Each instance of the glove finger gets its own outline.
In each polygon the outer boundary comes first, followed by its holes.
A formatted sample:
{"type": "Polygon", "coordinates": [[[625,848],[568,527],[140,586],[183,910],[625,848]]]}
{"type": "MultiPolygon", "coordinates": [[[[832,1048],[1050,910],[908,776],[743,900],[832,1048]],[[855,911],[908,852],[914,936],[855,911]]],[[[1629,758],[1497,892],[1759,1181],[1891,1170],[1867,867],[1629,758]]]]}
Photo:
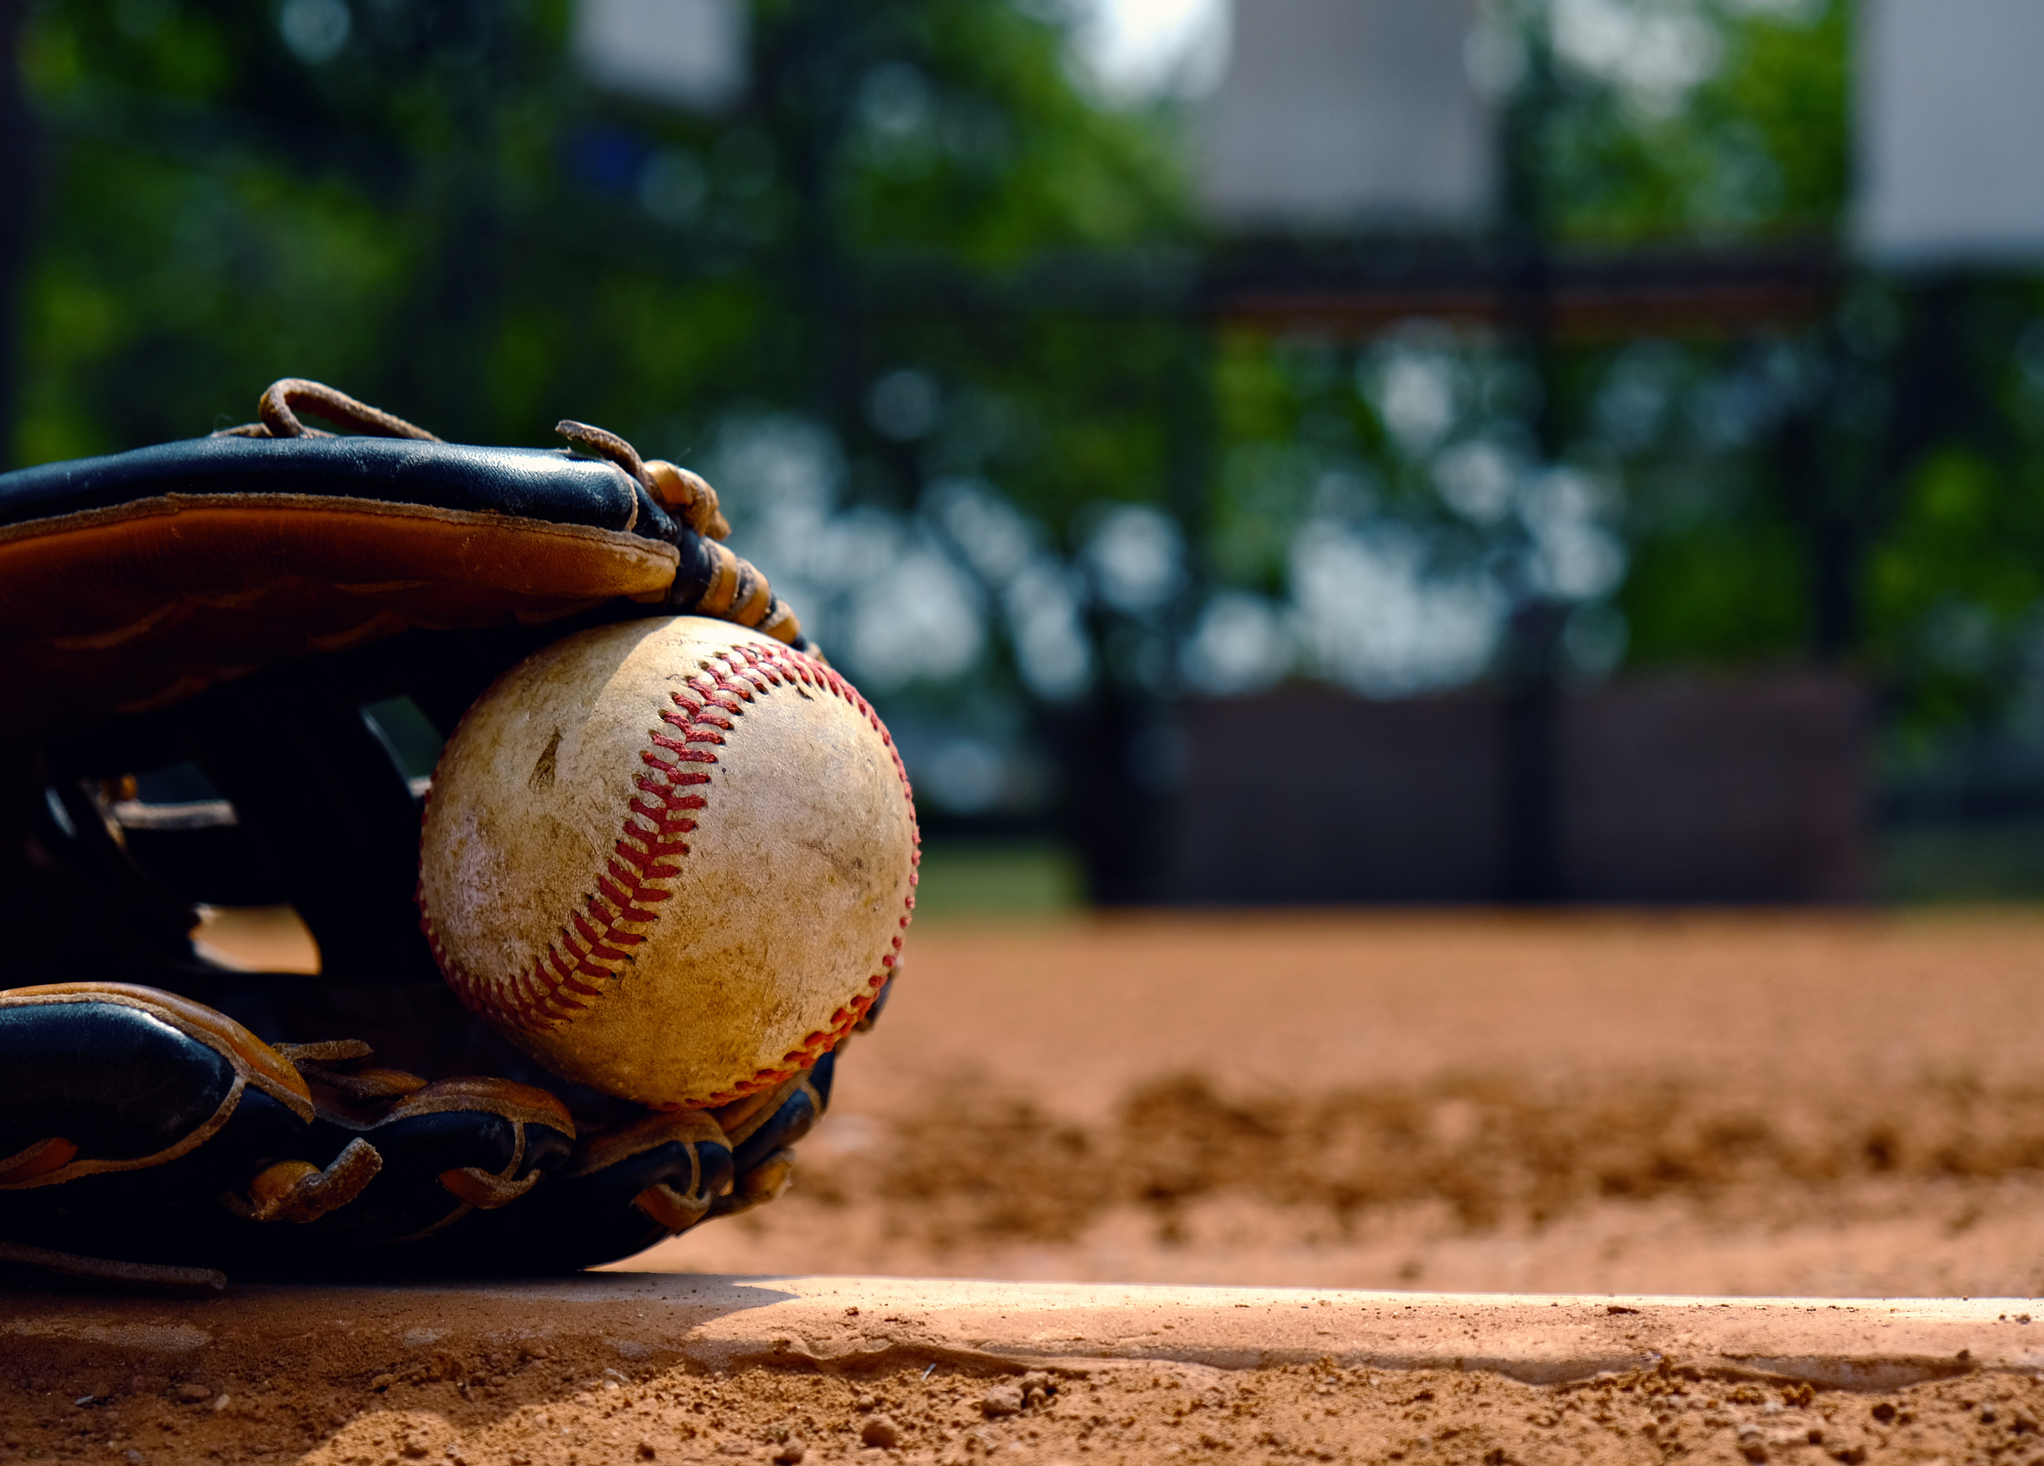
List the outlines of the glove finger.
{"type": "MultiPolygon", "coordinates": [[[[489,1211],[517,1202],[570,1160],[576,1129],[565,1107],[546,1091],[494,1078],[462,1078],[425,1085],[400,1098],[372,1123],[350,1122],[326,1107],[319,1129],[323,1132],[353,1132],[348,1146],[370,1148],[379,1162],[372,1176],[342,1205],[305,1217],[304,1235],[277,1244],[315,1259],[321,1249],[377,1248],[422,1240],[480,1210],[489,1211]]],[[[309,1176],[284,1173],[259,1179],[249,1198],[251,1208],[261,1208],[270,1191],[313,1182],[309,1176]]],[[[293,1220],[287,1202],[271,1206],[272,1213],[293,1220]]]]}
{"type": "Polygon", "coordinates": [[[524,1195],[572,1154],[575,1128],[564,1107],[546,1092],[496,1079],[453,1080],[419,1087],[370,1115],[351,1115],[330,1097],[316,1106],[306,1081],[285,1057],[218,1012],[171,994],[116,984],[70,984],[0,993],[0,1236],[11,1242],[142,1261],[230,1263],[240,1269],[297,1273],[357,1271],[400,1265],[380,1248],[430,1235],[473,1212],[500,1207],[524,1195]]]}
{"type": "Polygon", "coordinates": [[[221,1215],[213,1197],[238,1186],[277,1156],[303,1152],[315,1112],[306,1085],[284,1058],[227,1017],[196,1003],[147,988],[116,984],[72,983],[0,992],[0,1231],[8,1240],[141,1259],[197,1262],[219,1254],[221,1215]]]}
{"type": "Polygon", "coordinates": [[[290,1143],[314,1117],[310,1094],[302,1078],[282,1056],[230,1019],[202,1005],[156,990],[119,984],[71,983],[0,991],[0,1189],[17,1190],[61,1185],[89,1175],[159,1168],[188,1157],[204,1160],[209,1173],[231,1164],[229,1157],[290,1143]]]}
{"type": "Polygon", "coordinates": [[[625,1258],[701,1220],[732,1182],[731,1156],[727,1136],[709,1115],[694,1111],[650,1114],[584,1138],[571,1165],[518,1205],[467,1221],[446,1242],[461,1253],[441,1256],[464,1268],[526,1273],[567,1271],[625,1258]]]}
{"type": "Polygon", "coordinates": [[[734,1175],[731,1191],[714,1199],[707,1215],[719,1217],[739,1214],[777,1198],[791,1182],[794,1168],[793,1144],[806,1136],[826,1109],[838,1053],[833,1049],[808,1070],[789,1079],[775,1089],[713,1112],[732,1138],[734,1175]]]}
{"type": "Polygon", "coordinates": [[[783,1148],[767,1152],[749,1169],[736,1178],[732,1192],[715,1200],[709,1213],[714,1217],[738,1215],[778,1198],[792,1182],[795,1156],[792,1149],[783,1148]]]}
{"type": "Polygon", "coordinates": [[[807,1135],[827,1107],[837,1056],[835,1051],[825,1054],[815,1065],[762,1095],[713,1112],[731,1139],[735,1172],[742,1176],[772,1152],[793,1145],[807,1135]]]}
{"type": "MultiPolygon", "coordinates": [[[[578,1159],[571,1179],[578,1194],[572,1204],[622,1201],[669,1233],[681,1231],[703,1218],[712,1199],[729,1185],[733,1169],[729,1140],[713,1120],[697,1111],[650,1116],[597,1137],[578,1159]]],[[[559,1201],[570,1204],[566,1188],[559,1201]]]]}

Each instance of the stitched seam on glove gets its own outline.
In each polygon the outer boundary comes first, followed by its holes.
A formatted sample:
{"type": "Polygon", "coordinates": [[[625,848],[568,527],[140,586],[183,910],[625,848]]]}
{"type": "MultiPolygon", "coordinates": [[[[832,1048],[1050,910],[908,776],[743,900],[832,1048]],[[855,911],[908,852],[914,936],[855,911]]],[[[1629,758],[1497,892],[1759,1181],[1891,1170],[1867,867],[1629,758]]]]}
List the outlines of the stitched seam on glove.
{"type": "Polygon", "coordinates": [[[172,493],[143,497],[112,505],[0,525],[0,544],[9,544],[111,525],[212,511],[282,513],[292,512],[337,514],[355,518],[372,517],[429,520],[456,525],[504,526],[522,533],[601,542],[622,542],[671,568],[679,554],[672,545],[625,529],[533,518],[491,509],[463,509],[402,501],[254,490],[213,494],[172,493]]]}
{"type": "MultiPolygon", "coordinates": [[[[643,798],[631,800],[613,856],[595,879],[598,890],[560,929],[560,940],[509,980],[482,981],[448,957],[423,902],[421,925],[441,970],[463,1004],[487,1018],[532,1033],[570,1021],[602,993],[631,948],[645,939],[624,924],[647,925],[658,919],[649,907],[671,898],[679,860],[690,851],[682,836],[695,831],[710,776],[688,766],[717,764],[712,747],[722,745],[746,702],[792,681],[835,695],[868,719],[892,758],[905,799],[913,800],[904,765],[891,737],[868,702],[843,677],[814,658],[784,647],[735,646],[704,663],[682,690],[669,694],[679,712],[661,709],[658,716],[682,735],[677,738],[655,729],[640,756],[648,771],[634,781],[643,798]]],[[[873,1004],[896,966],[903,939],[898,931],[864,990],[835,1010],[828,1026],[811,1033],[776,1066],[761,1069],[735,1086],[680,1107],[701,1108],[725,1104],[783,1082],[813,1063],[846,1036],[873,1004]]],[[[912,871],[899,928],[909,926],[918,874],[912,871]]],[[[912,860],[920,864],[919,840],[912,860]]]]}

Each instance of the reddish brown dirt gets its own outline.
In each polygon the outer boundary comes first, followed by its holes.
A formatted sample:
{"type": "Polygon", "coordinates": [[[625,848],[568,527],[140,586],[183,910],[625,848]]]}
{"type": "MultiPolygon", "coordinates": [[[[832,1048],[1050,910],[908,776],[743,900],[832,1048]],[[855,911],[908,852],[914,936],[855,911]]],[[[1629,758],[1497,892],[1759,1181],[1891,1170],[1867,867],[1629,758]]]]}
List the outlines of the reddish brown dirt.
{"type": "MultiPolygon", "coordinates": [[[[1945,917],[1162,916],[1031,925],[922,924],[912,937],[909,974],[881,1027],[847,1054],[836,1109],[804,1151],[796,1190],[770,1208],[681,1238],[631,1265],[741,1272],[861,1272],[1558,1291],[2029,1294],[2044,1289],[2044,1078],[2032,1060],[2044,1025],[2044,913],[1945,917]]],[[[1027,1379],[957,1369],[654,1369],[597,1348],[505,1349],[420,1361],[349,1385],[196,1373],[77,1379],[35,1353],[16,1351],[0,1406],[0,1461],[76,1459],[132,1463],[299,1460],[329,1466],[840,1460],[943,1462],[1593,1462],[2043,1462],[2044,1383],[2018,1376],[1968,1376],[1887,1394],[1820,1391],[1673,1371],[1541,1388],[1486,1374],[1120,1365],[1027,1379]]]]}
{"type": "Polygon", "coordinates": [[[672,1461],[1042,1463],[1363,1461],[1538,1466],[1554,1463],[1769,1462],[1994,1461],[2029,1464],[2043,1458],[2044,1383],[2013,1376],[1970,1377],[1876,1395],[1716,1379],[1691,1371],[1603,1376],[1581,1384],[1539,1388],[1485,1373],[1391,1372],[1298,1366],[1247,1373],[1180,1365],[1129,1366],[1015,1376],[907,1369],[857,1374],[758,1368],[726,1373],[618,1368],[613,1359],[517,1354],[437,1360],[343,1393],[297,1389],[288,1381],[137,1376],[17,1395],[0,1405],[0,1461],[83,1459],[127,1463],[300,1460],[311,1466],[482,1466],[575,1466],[672,1461]]]}
{"type": "Polygon", "coordinates": [[[686,1236],[628,1265],[684,1269],[1531,1291],[1992,1295],[2044,1293],[2044,1075],[2033,1059],[2044,1028],[2044,913],[1985,912],[1934,916],[1558,915],[1153,915],[1032,924],[927,923],[912,934],[907,975],[882,1025],[846,1054],[833,1113],[802,1151],[795,1190],[770,1209],[686,1236]]]}

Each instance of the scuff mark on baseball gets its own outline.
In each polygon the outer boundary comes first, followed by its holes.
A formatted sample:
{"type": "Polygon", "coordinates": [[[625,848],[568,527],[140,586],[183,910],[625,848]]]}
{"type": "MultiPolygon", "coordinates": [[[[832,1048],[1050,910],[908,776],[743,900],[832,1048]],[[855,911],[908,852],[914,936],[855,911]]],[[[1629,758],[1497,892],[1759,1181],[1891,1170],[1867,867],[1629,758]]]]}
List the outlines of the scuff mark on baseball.
{"type": "Polygon", "coordinates": [[[665,1109],[721,1104],[778,1083],[830,1050],[867,1010],[896,967],[913,904],[919,841],[908,780],[890,736],[857,690],[820,660],[729,623],[694,616],[625,622],[563,638],[503,674],[468,712],[441,755],[423,822],[419,893],[422,923],[446,979],[464,1002],[558,1075],[628,1099],[665,1109]]]}

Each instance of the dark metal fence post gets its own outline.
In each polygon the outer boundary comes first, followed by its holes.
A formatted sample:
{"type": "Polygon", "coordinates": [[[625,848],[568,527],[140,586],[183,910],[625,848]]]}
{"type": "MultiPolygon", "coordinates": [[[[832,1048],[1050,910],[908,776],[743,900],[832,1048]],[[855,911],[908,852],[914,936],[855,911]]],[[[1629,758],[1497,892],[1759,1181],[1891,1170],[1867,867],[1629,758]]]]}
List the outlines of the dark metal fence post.
{"type": "MultiPolygon", "coordinates": [[[[1564,609],[1520,576],[1505,634],[1502,744],[1503,862],[1500,896],[1509,902],[1550,903],[1563,895],[1559,818],[1559,701],[1553,665],[1564,609]]],[[[1534,426],[1542,468],[1556,464],[1565,445],[1555,329],[1555,296],[1544,169],[1544,142],[1555,93],[1552,55],[1539,11],[1528,31],[1528,74],[1510,105],[1502,109],[1498,155],[1503,171],[1503,242],[1502,315],[1506,329],[1535,372],[1540,396],[1534,426]]]]}
{"type": "Polygon", "coordinates": [[[20,55],[28,0],[0,0],[0,469],[10,465],[22,398],[23,314],[24,283],[29,264],[37,180],[34,127],[23,90],[20,55]]]}

